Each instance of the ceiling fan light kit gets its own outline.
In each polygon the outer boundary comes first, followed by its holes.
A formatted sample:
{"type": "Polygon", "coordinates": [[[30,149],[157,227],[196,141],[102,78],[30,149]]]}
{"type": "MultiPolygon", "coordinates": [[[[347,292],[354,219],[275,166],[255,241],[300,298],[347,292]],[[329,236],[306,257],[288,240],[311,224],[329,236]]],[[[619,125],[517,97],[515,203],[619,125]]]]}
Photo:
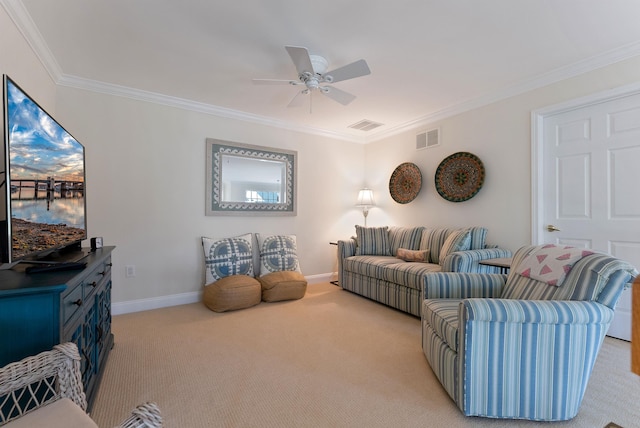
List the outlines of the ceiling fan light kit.
{"type": "Polygon", "coordinates": [[[327,72],[328,66],[328,62],[324,57],[317,55],[310,55],[307,49],[303,47],[291,46],[285,46],[295,66],[298,73],[298,80],[262,79],[253,79],[254,84],[288,84],[296,86],[301,85],[306,86],[292,100],[287,107],[293,107],[301,104],[301,96],[310,95],[316,90],[343,105],[347,105],[354,100],[356,96],[331,86],[325,85],[337,82],[367,75],[371,73],[366,61],[362,59],[331,71],[327,72]]]}

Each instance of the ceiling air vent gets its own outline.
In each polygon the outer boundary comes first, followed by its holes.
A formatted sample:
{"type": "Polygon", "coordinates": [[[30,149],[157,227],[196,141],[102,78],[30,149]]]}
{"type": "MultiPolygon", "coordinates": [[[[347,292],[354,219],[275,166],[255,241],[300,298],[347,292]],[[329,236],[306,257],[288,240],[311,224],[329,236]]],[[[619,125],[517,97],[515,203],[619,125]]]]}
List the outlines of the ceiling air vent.
{"type": "Polygon", "coordinates": [[[370,131],[378,127],[384,125],[381,123],[379,123],[368,120],[365,119],[358,122],[347,127],[363,131],[370,131]]]}
{"type": "Polygon", "coordinates": [[[424,132],[418,133],[416,137],[416,150],[419,150],[432,147],[438,146],[440,143],[439,129],[438,128],[430,130],[424,132]]]}

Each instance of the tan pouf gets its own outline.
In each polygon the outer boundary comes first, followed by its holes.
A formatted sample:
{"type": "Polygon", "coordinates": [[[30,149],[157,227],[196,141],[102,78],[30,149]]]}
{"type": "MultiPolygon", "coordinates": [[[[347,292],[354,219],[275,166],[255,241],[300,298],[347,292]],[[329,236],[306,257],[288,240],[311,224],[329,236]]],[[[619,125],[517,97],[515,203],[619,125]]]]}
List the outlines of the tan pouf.
{"type": "Polygon", "coordinates": [[[261,301],[261,285],[255,278],[245,275],[233,275],[223,278],[209,285],[205,286],[203,297],[204,304],[213,311],[218,312],[222,312],[246,308],[259,304],[261,301]]]}
{"type": "Polygon", "coordinates": [[[293,300],[302,298],[306,292],[307,282],[301,273],[293,271],[283,271],[279,272],[273,272],[258,278],[262,287],[262,300],[266,302],[273,302],[287,300],[293,300]]]}

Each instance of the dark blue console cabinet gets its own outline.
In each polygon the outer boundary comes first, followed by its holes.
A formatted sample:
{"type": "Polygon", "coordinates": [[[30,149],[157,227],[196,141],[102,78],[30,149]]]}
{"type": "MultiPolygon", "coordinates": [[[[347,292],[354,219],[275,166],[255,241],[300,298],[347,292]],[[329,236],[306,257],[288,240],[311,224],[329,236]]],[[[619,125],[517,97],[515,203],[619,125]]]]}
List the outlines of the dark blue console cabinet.
{"type": "Polygon", "coordinates": [[[109,352],[113,345],[113,335],[111,331],[111,253],[115,247],[104,247],[93,251],[82,249],[86,269],[78,270],[28,274],[20,264],[9,270],[0,271],[0,366],[52,348],[55,344],[71,341],[76,343],[80,352],[82,377],[87,399],[91,406],[109,352]]]}

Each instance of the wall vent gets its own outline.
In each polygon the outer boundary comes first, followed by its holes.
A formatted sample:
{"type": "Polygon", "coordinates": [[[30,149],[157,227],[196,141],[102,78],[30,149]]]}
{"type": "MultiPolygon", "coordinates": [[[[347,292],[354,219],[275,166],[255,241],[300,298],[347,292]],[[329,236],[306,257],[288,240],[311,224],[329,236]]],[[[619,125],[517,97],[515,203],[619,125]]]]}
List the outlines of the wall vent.
{"type": "Polygon", "coordinates": [[[416,137],[416,150],[420,150],[437,146],[440,144],[439,128],[434,129],[418,133],[416,137]]]}
{"type": "Polygon", "coordinates": [[[379,123],[364,119],[356,123],[349,126],[347,127],[350,128],[355,129],[363,131],[370,131],[378,127],[384,125],[381,123],[379,123]]]}

